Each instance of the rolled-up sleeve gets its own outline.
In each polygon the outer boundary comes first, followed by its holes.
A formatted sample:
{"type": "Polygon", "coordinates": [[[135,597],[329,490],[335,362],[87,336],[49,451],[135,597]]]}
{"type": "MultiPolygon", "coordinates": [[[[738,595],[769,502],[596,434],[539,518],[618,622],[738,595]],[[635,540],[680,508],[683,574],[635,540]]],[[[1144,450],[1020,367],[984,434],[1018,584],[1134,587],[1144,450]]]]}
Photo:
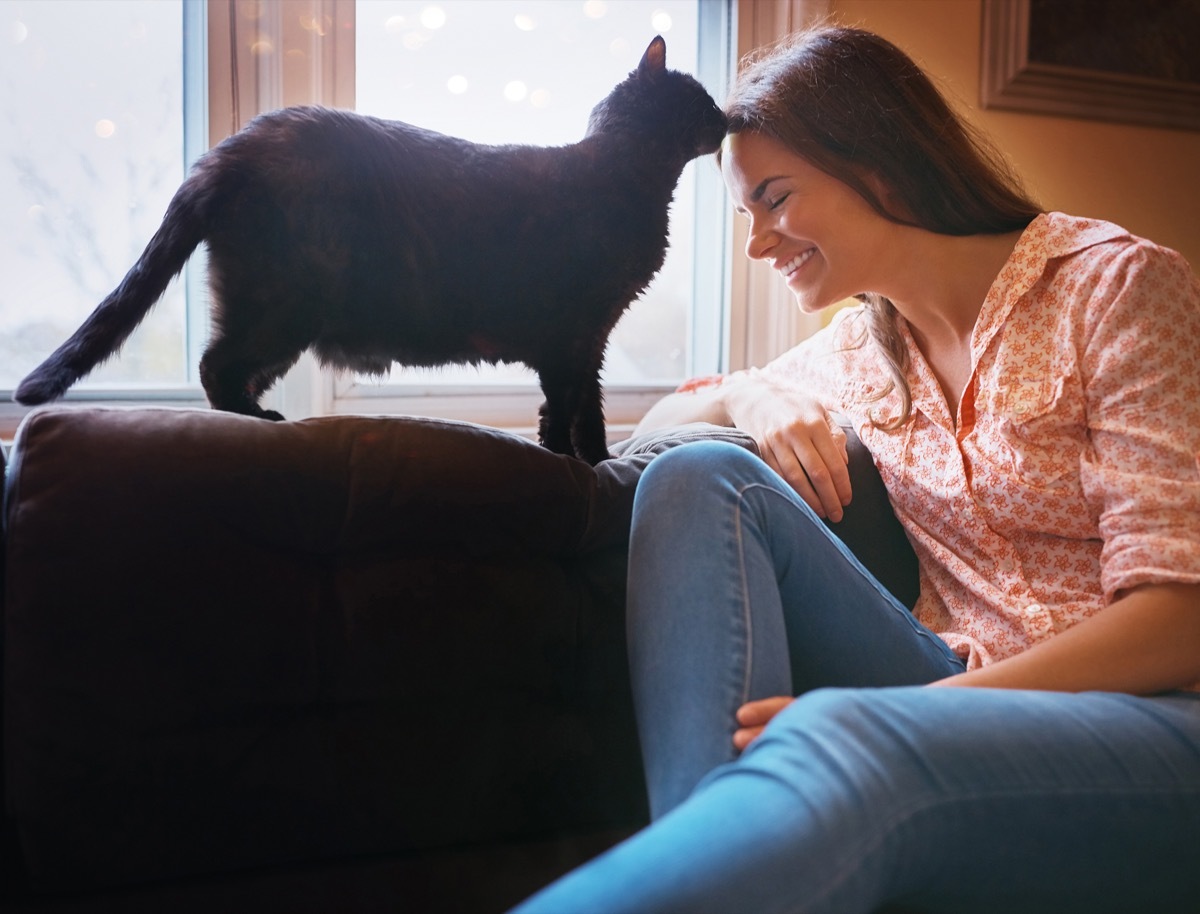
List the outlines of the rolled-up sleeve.
{"type": "Polygon", "coordinates": [[[1140,583],[1200,582],[1200,365],[1197,348],[1200,337],[1200,285],[1180,254],[1144,242],[1121,249],[1097,276],[1097,285],[1078,321],[1091,445],[1081,459],[1081,479],[1086,496],[1094,508],[1103,542],[1101,582],[1107,599],[1140,583]]]}

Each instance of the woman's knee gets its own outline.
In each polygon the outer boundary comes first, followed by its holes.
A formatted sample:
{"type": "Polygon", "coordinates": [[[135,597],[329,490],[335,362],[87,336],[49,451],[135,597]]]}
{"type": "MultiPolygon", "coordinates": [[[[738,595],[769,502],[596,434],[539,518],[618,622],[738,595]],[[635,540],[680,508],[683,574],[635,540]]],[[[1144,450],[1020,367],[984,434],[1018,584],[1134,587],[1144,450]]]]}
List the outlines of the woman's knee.
{"type": "Polygon", "coordinates": [[[707,479],[718,478],[729,472],[745,472],[763,465],[755,453],[744,447],[726,441],[713,440],[692,442],[666,450],[651,461],[643,475],[643,480],[653,481],[658,477],[673,479],[707,479]]]}
{"type": "Polygon", "coordinates": [[[882,689],[823,688],[804,693],[778,714],[743,756],[744,764],[775,770],[792,770],[802,777],[809,787],[822,792],[845,790],[848,802],[864,802],[876,808],[911,792],[929,773],[928,765],[942,755],[938,743],[954,737],[954,729],[937,726],[934,713],[921,725],[913,725],[922,714],[914,708],[930,690],[917,686],[882,689]]]}
{"type": "MultiPolygon", "coordinates": [[[[780,712],[770,723],[759,740],[753,746],[756,753],[779,752],[791,755],[817,741],[833,749],[830,758],[841,759],[847,757],[847,748],[867,737],[876,738],[878,730],[877,701],[881,694],[880,690],[851,688],[819,688],[802,694],[780,712]]],[[[872,747],[877,751],[883,747],[877,745],[872,747]]]]}
{"type": "Polygon", "coordinates": [[[649,463],[639,482],[635,497],[635,506],[663,499],[677,506],[682,498],[684,503],[707,492],[717,492],[729,485],[737,487],[741,481],[759,477],[767,470],[766,465],[751,450],[725,441],[701,441],[678,446],[662,453],[649,463]]]}

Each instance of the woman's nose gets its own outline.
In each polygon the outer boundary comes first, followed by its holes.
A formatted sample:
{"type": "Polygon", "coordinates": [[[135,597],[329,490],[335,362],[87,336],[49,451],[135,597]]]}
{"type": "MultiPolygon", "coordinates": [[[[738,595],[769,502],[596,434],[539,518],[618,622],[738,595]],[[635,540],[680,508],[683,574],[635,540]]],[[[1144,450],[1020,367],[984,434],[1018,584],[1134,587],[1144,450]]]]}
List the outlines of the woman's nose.
{"type": "Polygon", "coordinates": [[[777,234],[771,229],[763,224],[762,220],[756,220],[750,217],[745,249],[746,255],[751,259],[765,259],[777,242],[777,234]]]}

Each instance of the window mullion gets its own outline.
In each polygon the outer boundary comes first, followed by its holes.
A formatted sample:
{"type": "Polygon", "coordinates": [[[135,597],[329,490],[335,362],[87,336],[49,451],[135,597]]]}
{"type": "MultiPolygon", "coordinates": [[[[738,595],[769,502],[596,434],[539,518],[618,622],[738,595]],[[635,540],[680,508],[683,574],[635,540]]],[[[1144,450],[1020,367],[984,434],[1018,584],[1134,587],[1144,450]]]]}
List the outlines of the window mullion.
{"type": "MultiPolygon", "coordinates": [[[[208,4],[202,0],[184,0],[183,9],[183,119],[185,169],[189,168],[209,146],[209,114],[208,109],[210,70],[207,54],[208,4]]],[[[202,245],[193,255],[186,267],[184,275],[186,307],[185,354],[188,385],[199,386],[198,362],[207,333],[207,315],[206,252],[202,245]]]]}
{"type": "MultiPolygon", "coordinates": [[[[249,122],[254,116],[285,106],[315,104],[343,107],[353,107],[354,0],[290,0],[286,3],[251,0],[209,0],[210,80],[209,135],[214,144],[249,122]]],[[[264,407],[276,409],[289,418],[300,418],[330,411],[333,381],[321,371],[314,358],[307,352],[287,375],[264,397],[264,407]]]]}

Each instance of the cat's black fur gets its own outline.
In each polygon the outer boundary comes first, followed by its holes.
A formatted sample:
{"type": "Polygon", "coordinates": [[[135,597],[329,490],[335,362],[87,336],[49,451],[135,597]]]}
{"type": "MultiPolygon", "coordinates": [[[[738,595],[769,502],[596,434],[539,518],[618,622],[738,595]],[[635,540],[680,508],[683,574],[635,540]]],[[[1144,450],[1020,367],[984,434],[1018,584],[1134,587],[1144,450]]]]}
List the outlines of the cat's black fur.
{"type": "Polygon", "coordinates": [[[200,364],[201,381],[212,407],[272,419],[283,418],[260,407],[259,398],[310,347],[323,364],[369,373],[385,373],[393,361],[410,365],[520,361],[536,370],[544,393],[538,436],[545,447],[595,463],[607,457],[600,374],[609,334],[626,308],[648,285],[666,256],[669,203],[685,163],[718,147],[726,121],[707,91],[691,76],[665,68],[665,43],[656,37],[634,71],[593,109],[584,140],[561,148],[479,145],[401,123],[330,109],[298,107],[263,115],[203,156],[172,200],[159,230],[128,274],[77,331],[20,385],[14,399],[30,405],[55,399],[122,345],[199,244],[207,241],[212,292],[212,336],[200,364]]]}

